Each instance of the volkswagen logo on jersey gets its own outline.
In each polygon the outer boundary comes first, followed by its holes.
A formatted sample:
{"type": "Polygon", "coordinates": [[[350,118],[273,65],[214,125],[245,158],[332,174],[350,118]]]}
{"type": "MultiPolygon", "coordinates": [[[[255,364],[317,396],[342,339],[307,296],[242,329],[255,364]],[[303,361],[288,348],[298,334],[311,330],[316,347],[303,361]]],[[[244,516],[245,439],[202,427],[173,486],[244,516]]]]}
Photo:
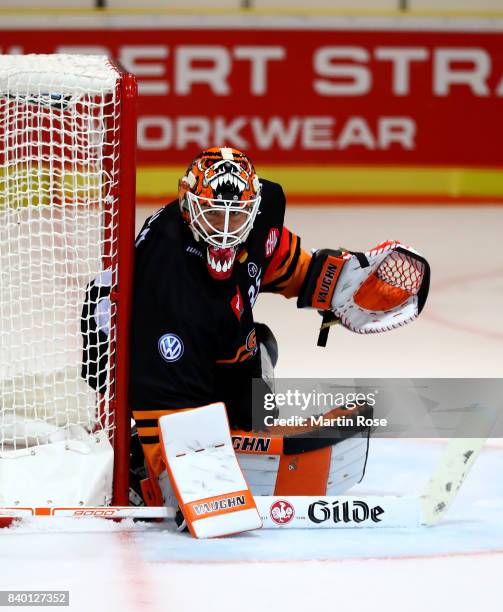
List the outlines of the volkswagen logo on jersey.
{"type": "Polygon", "coordinates": [[[176,334],[170,333],[162,335],[159,340],[158,345],[161,356],[166,362],[176,362],[182,357],[184,350],[184,346],[182,340],[176,334]]]}
{"type": "Polygon", "coordinates": [[[256,276],[257,274],[259,269],[257,265],[253,262],[250,261],[248,264],[248,273],[251,278],[257,277],[256,276]]]}

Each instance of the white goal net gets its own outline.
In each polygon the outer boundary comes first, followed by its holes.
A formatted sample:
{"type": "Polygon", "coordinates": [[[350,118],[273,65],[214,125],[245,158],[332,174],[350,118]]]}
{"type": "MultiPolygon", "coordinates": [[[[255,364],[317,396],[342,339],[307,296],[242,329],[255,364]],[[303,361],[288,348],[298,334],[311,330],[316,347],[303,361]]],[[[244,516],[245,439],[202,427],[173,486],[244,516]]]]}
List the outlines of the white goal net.
{"type": "Polygon", "coordinates": [[[30,55],[0,57],[0,505],[108,504],[112,495],[113,438],[116,421],[114,406],[115,395],[116,306],[113,301],[109,323],[110,335],[94,366],[105,383],[100,394],[81,378],[83,354],[81,315],[88,285],[105,267],[110,269],[113,289],[117,284],[120,165],[121,74],[104,56],[30,55]]]}

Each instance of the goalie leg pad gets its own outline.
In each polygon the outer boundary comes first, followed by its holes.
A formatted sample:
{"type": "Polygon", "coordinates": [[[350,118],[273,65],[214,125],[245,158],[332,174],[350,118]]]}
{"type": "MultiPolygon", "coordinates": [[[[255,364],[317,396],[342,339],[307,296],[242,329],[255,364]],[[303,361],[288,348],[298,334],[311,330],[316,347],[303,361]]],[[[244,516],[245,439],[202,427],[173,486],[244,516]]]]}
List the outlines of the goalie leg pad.
{"type": "Polygon", "coordinates": [[[204,407],[181,411],[164,416],[159,419],[161,446],[169,477],[182,512],[192,535],[197,538],[218,537],[260,528],[262,523],[253,498],[236,458],[233,447],[224,403],[216,403],[204,407]]]}
{"type": "MultiPolygon", "coordinates": [[[[311,431],[311,435],[304,429],[300,435],[295,428],[272,427],[267,432],[256,432],[232,431],[233,441],[239,463],[253,494],[270,496],[295,495],[340,495],[362,480],[364,476],[367,461],[370,431],[367,426],[352,428],[343,428],[339,431],[327,428],[324,436],[322,427],[314,427],[311,431]]],[[[344,411],[338,409],[327,412],[324,416],[328,418],[344,415],[344,411]]],[[[366,405],[359,412],[363,415],[372,415],[372,408],[366,405]]]]}

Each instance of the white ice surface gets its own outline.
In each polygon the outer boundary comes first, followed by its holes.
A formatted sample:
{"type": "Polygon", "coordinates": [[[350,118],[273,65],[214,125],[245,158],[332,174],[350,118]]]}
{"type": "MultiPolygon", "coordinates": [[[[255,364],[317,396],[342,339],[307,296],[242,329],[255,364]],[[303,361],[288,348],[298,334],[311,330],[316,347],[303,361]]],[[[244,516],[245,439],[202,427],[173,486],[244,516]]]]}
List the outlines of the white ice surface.
{"type": "MultiPolygon", "coordinates": [[[[218,540],[193,540],[189,535],[175,532],[170,524],[135,525],[130,521],[117,524],[98,519],[33,519],[0,532],[0,589],[70,589],[71,610],[170,611],[220,610],[239,603],[239,610],[275,610],[285,606],[287,610],[336,609],[399,611],[452,610],[459,611],[499,609],[501,573],[503,566],[503,447],[491,446],[482,453],[458,499],[445,520],[435,528],[319,531],[314,530],[258,531],[218,540]]],[[[372,446],[366,479],[352,492],[389,494],[411,492],[426,478],[444,444],[434,441],[375,440],[372,446]]]]}
{"type": "MultiPolygon", "coordinates": [[[[258,531],[220,540],[196,541],[164,524],[109,523],[95,519],[34,519],[0,532],[0,589],[70,589],[70,610],[190,612],[235,609],[240,611],[393,612],[493,612],[502,608],[503,540],[503,444],[494,440],[481,454],[459,496],[445,519],[437,527],[404,530],[258,531]]],[[[333,329],[326,350],[315,347],[317,314],[297,311],[294,304],[276,296],[264,296],[258,301],[257,319],[267,321],[278,335],[280,346],[279,376],[501,376],[503,337],[500,320],[503,310],[501,236],[503,209],[499,208],[339,208],[320,207],[313,209],[292,208],[287,223],[304,237],[306,246],[342,246],[363,250],[387,238],[397,238],[425,253],[433,265],[432,294],[424,316],[408,328],[369,338],[333,329]]],[[[414,440],[374,440],[371,447],[366,477],[352,494],[405,494],[417,490],[426,480],[443,447],[443,441],[414,440]]]]}

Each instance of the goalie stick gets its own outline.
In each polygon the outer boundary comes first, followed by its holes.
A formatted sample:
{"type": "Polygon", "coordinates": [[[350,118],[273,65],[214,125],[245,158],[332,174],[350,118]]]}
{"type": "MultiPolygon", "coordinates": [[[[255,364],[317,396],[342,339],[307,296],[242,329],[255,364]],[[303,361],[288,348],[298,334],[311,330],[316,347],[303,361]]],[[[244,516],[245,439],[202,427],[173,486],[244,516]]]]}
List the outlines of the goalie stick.
{"type": "Polygon", "coordinates": [[[458,437],[450,438],[446,451],[434,470],[433,474],[420,495],[421,511],[425,525],[434,525],[441,519],[450,507],[489,436],[498,417],[497,411],[487,407],[473,406],[471,411],[464,416],[463,422],[458,429],[458,437]],[[470,432],[471,438],[462,437],[462,432],[470,432]]]}
{"type": "MultiPolygon", "coordinates": [[[[479,437],[471,438],[454,438],[450,440],[432,476],[422,491],[416,496],[322,496],[318,497],[290,496],[279,497],[269,496],[255,496],[256,505],[263,522],[263,528],[306,528],[405,527],[432,526],[440,521],[450,507],[487,439],[496,419],[495,411],[478,408],[478,412],[467,416],[463,425],[479,437]]],[[[174,518],[177,509],[172,507],[140,507],[113,506],[109,507],[0,508],[0,517],[19,519],[34,516],[94,517],[116,519],[161,519],[174,518]]]]}

